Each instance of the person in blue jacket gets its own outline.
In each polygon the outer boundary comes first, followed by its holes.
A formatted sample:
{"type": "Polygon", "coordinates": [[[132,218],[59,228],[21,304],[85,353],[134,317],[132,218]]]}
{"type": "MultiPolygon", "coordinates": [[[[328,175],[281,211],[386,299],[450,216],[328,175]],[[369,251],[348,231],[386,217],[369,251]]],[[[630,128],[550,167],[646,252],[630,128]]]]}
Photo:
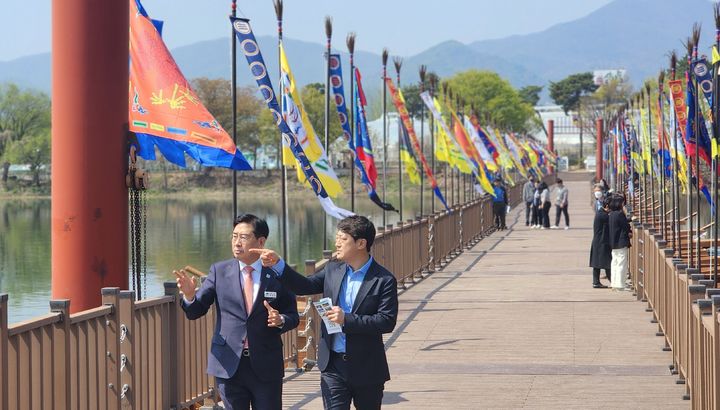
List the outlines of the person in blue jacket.
{"type": "Polygon", "coordinates": [[[493,182],[494,186],[493,209],[494,219],[495,225],[498,230],[506,230],[506,208],[508,204],[507,190],[504,187],[500,178],[496,178],[493,182]]]}

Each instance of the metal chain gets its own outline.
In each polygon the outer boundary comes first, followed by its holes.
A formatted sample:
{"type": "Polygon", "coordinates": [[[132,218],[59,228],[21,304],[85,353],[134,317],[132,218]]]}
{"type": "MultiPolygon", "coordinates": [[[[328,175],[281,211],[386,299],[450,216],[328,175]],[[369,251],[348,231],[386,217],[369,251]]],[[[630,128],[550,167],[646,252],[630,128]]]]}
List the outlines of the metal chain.
{"type": "MultiPolygon", "coordinates": [[[[136,269],[135,246],[134,248],[135,240],[135,230],[134,226],[137,218],[135,213],[136,209],[134,205],[135,202],[136,192],[131,186],[129,190],[129,209],[130,213],[129,218],[130,219],[129,223],[131,250],[130,249],[131,259],[131,268],[132,290],[136,291],[135,283],[136,273],[136,269]]],[[[130,180],[133,181],[135,176],[135,171],[130,169],[130,180]]]]}
{"type": "Polygon", "coordinates": [[[140,193],[141,197],[142,207],[142,214],[140,218],[140,221],[142,225],[143,236],[142,237],[142,261],[141,272],[143,284],[143,291],[147,296],[147,219],[148,215],[147,210],[147,198],[146,191],[144,188],[140,193]]]}

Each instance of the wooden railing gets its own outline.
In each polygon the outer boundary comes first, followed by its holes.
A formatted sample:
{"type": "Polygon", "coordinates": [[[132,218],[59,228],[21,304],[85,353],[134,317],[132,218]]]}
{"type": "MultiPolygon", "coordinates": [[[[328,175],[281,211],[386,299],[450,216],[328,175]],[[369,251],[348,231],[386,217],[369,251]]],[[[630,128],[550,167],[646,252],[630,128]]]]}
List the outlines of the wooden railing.
{"type": "MultiPolygon", "coordinates": [[[[693,409],[720,409],[720,289],[715,288],[715,282],[707,272],[711,258],[702,258],[700,267],[689,268],[685,260],[675,257],[673,250],[654,225],[635,222],[630,255],[630,269],[632,285],[638,300],[645,302],[658,325],[657,335],[665,338],[665,350],[672,351],[671,373],[678,375],[678,383],[685,383],[686,393],[684,398],[690,400],[693,409]]],[[[701,240],[702,253],[707,256],[709,243],[701,240]]],[[[686,246],[689,239],[686,232],[682,232],[686,246]]],[[[698,239],[693,239],[694,245],[698,239]]]]}
{"type": "MultiPolygon", "coordinates": [[[[0,409],[116,409],[125,408],[150,409],[176,409],[193,408],[207,399],[218,400],[214,380],[206,374],[207,354],[215,323],[215,308],[198,320],[187,320],[180,306],[181,296],[174,282],[166,282],[164,296],[135,301],[135,292],[111,288],[102,289],[102,306],[70,315],[70,300],[50,300],[50,314],[29,321],[8,325],[8,295],[0,294],[0,409]]],[[[487,196],[430,216],[379,228],[372,255],[396,275],[399,286],[405,287],[444,266],[455,256],[494,230],[490,197],[487,196]]],[[[283,335],[285,366],[290,369],[309,369],[316,363],[321,321],[310,303],[318,297],[298,297],[298,308],[301,318],[299,327],[283,335]]],[[[325,251],[322,261],[306,260],[305,273],[309,275],[323,268],[331,254],[325,251]]],[[[521,201],[521,184],[509,189],[510,204],[515,205],[521,201]]]]}

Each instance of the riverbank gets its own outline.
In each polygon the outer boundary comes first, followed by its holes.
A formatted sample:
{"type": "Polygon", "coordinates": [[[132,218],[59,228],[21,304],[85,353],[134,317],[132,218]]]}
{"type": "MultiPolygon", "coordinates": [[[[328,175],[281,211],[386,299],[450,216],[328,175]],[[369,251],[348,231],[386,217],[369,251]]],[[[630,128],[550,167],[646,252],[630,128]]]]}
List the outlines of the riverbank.
{"type": "MultiPolygon", "coordinates": [[[[217,199],[232,195],[232,172],[217,169],[210,172],[191,172],[187,171],[159,172],[150,173],[147,195],[154,198],[181,198],[196,197],[217,199]]],[[[281,180],[280,173],[276,170],[255,170],[238,173],[238,195],[259,195],[270,198],[279,198],[281,194],[281,180]]],[[[0,201],[20,199],[50,199],[51,193],[51,187],[49,177],[41,178],[41,186],[34,186],[21,179],[10,180],[6,186],[0,187],[0,201]]],[[[287,185],[288,193],[292,195],[307,193],[312,196],[310,188],[299,182],[296,176],[296,171],[288,171],[287,185]]],[[[388,170],[389,176],[385,186],[387,194],[397,194],[399,187],[397,175],[397,169],[388,170]]],[[[339,180],[345,191],[341,197],[349,198],[350,180],[349,170],[337,170],[339,180]]],[[[417,192],[419,187],[411,184],[405,175],[403,181],[403,187],[406,192],[417,192]]],[[[356,195],[365,195],[365,186],[356,179],[355,186],[356,195]]],[[[442,174],[437,176],[439,184],[443,185],[442,174]]],[[[378,194],[383,189],[378,185],[378,194]]]]}

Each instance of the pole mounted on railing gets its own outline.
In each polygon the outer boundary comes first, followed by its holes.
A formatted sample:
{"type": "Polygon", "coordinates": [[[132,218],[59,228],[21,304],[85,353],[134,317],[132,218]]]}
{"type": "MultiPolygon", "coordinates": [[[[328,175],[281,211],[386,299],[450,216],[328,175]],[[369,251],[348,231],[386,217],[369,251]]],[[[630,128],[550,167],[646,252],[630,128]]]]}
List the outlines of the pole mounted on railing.
{"type": "MultiPolygon", "coordinates": [[[[420,144],[421,152],[424,154],[425,147],[424,142],[424,119],[425,115],[424,108],[424,104],[420,104],[420,144]]],[[[425,91],[425,84],[427,69],[427,65],[421,65],[419,69],[419,75],[420,79],[419,88],[419,92],[421,93],[425,91]]],[[[420,187],[419,191],[420,193],[419,197],[420,207],[420,214],[421,218],[424,214],[423,203],[424,192],[423,190],[424,184],[424,173],[420,171],[420,187]]]]}

